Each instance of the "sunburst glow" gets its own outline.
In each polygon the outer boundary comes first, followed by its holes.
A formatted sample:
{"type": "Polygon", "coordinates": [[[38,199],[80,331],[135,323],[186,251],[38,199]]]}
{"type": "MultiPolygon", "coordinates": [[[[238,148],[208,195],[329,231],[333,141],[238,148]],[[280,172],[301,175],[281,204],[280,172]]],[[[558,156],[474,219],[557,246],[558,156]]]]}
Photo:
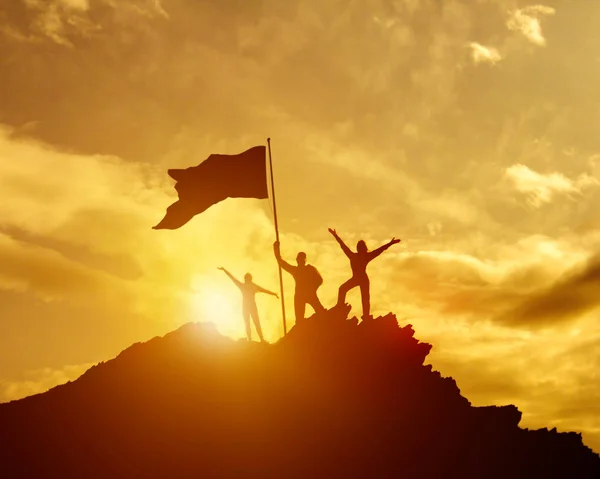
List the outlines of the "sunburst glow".
{"type": "Polygon", "coordinates": [[[243,320],[241,316],[241,306],[238,299],[233,293],[227,293],[214,286],[205,286],[193,294],[192,299],[192,311],[195,321],[204,322],[213,322],[221,334],[236,338],[242,337],[244,334],[243,320]]]}

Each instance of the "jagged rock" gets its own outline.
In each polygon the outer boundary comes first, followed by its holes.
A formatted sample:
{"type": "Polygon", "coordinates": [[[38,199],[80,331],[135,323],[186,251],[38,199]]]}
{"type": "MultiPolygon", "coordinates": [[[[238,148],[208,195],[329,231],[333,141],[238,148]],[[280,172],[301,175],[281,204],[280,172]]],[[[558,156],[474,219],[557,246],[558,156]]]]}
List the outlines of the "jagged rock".
{"type": "Polygon", "coordinates": [[[366,321],[346,320],[350,309],[344,306],[310,318],[292,329],[287,336],[274,345],[234,341],[219,335],[212,325],[190,323],[165,336],[131,346],[114,359],[90,368],[80,379],[44,393],[0,406],[0,463],[3,478],[175,478],[202,477],[303,478],[307,477],[514,478],[596,478],[600,477],[600,457],[583,445],[579,434],[543,430],[531,431],[518,428],[521,414],[514,406],[472,407],[452,378],[444,378],[424,362],[432,346],[418,341],[411,326],[400,327],[392,314],[366,321]]]}

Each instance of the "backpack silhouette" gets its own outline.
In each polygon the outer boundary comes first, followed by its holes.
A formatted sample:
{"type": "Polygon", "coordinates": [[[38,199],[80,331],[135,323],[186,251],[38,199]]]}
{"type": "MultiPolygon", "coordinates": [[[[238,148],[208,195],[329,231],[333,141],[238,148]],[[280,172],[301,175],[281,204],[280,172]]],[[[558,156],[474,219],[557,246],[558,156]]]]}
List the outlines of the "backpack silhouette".
{"type": "Polygon", "coordinates": [[[321,286],[323,282],[323,278],[322,277],[314,265],[306,265],[306,269],[307,268],[309,272],[308,276],[310,279],[311,286],[312,286],[316,289],[317,289],[321,286]]]}

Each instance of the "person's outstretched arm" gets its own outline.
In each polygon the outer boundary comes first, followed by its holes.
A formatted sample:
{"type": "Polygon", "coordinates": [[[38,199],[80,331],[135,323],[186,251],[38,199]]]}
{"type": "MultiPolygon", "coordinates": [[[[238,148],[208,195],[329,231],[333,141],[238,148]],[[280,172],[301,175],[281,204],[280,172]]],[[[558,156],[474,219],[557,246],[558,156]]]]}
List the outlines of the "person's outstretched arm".
{"type": "Polygon", "coordinates": [[[269,290],[266,289],[260,286],[255,284],[256,287],[258,292],[260,292],[268,294],[276,297],[279,298],[278,294],[269,290]]]}
{"type": "Polygon", "coordinates": [[[274,244],[274,251],[276,259],[279,265],[285,270],[291,274],[293,274],[296,268],[284,260],[282,259],[280,251],[280,244],[277,240],[274,244]]]}
{"type": "Polygon", "coordinates": [[[242,283],[242,282],[235,278],[229,271],[222,267],[217,268],[222,271],[239,287],[241,287],[242,283]]]}
{"type": "Polygon", "coordinates": [[[346,255],[349,259],[352,254],[352,252],[350,249],[337,234],[336,230],[331,228],[327,229],[334,237],[339,244],[341,248],[346,255]]]}
{"type": "Polygon", "coordinates": [[[393,245],[398,243],[402,240],[394,238],[393,238],[389,242],[370,252],[369,255],[369,261],[375,258],[385,251],[386,250],[393,245]]]}

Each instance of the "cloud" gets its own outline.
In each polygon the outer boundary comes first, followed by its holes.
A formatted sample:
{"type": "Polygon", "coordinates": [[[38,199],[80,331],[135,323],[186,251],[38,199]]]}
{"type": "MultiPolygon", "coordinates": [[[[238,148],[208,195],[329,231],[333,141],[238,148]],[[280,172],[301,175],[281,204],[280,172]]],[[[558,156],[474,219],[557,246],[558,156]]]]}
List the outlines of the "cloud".
{"type": "Polygon", "coordinates": [[[597,255],[588,260],[585,265],[574,268],[555,284],[537,293],[526,299],[518,306],[500,317],[498,321],[511,325],[546,326],[580,318],[600,307],[600,297],[598,293],[600,286],[600,256],[597,255]]]}
{"type": "Polygon", "coordinates": [[[148,18],[168,16],[159,0],[124,0],[118,1],[108,0],[17,0],[22,6],[7,7],[5,12],[0,6],[0,19],[4,16],[10,19],[19,17],[19,9],[26,8],[28,21],[18,26],[20,22],[8,22],[0,24],[0,31],[13,40],[30,43],[38,43],[42,41],[50,41],[65,47],[73,47],[75,39],[86,38],[102,33],[103,25],[94,20],[92,15],[96,8],[111,7],[114,21],[120,19],[119,23],[123,23],[124,18],[130,20],[140,16],[148,18]]]}
{"type": "Polygon", "coordinates": [[[26,371],[22,373],[20,379],[10,380],[0,380],[0,402],[6,402],[19,399],[36,394],[42,393],[54,387],[76,379],[84,373],[88,369],[94,365],[94,363],[86,363],[88,364],[68,365],[58,369],[44,368],[26,371]]]}
{"type": "Polygon", "coordinates": [[[431,222],[426,224],[428,232],[431,236],[435,236],[441,232],[443,228],[442,224],[440,222],[434,221],[436,222],[431,222]]]}
{"type": "MultiPolygon", "coordinates": [[[[504,244],[496,241],[493,253],[480,257],[475,253],[459,252],[453,247],[425,250],[399,252],[378,269],[378,276],[385,275],[387,283],[395,286],[385,298],[392,303],[396,297],[410,298],[410,303],[422,309],[424,314],[435,314],[439,317],[467,319],[474,323],[491,321],[505,327],[537,329],[540,322],[532,318],[523,318],[519,321],[505,319],[526,301],[548,291],[556,282],[569,275],[588,258],[588,246],[572,241],[558,241],[539,235],[522,238],[518,243],[504,244]]],[[[575,310],[571,319],[577,319],[575,310]]],[[[468,238],[465,242],[473,244],[468,238]]]]}
{"type": "Polygon", "coordinates": [[[498,50],[492,47],[487,47],[475,42],[472,42],[468,44],[471,50],[471,56],[475,64],[482,63],[488,63],[493,65],[500,61],[502,57],[498,51],[498,50]]]}
{"type": "Polygon", "coordinates": [[[511,181],[517,190],[526,195],[528,203],[537,208],[541,207],[545,203],[551,202],[556,195],[564,195],[581,194],[584,189],[591,186],[598,186],[600,182],[595,178],[585,173],[572,180],[568,178],[563,174],[558,172],[543,174],[534,171],[525,165],[521,164],[517,164],[511,166],[505,170],[505,174],[511,181]]]}
{"type": "Polygon", "coordinates": [[[0,125],[0,201],[4,206],[0,227],[0,254],[4,266],[0,271],[0,288],[31,295],[45,301],[63,301],[93,303],[99,296],[114,305],[119,304],[124,307],[135,302],[137,286],[123,278],[138,277],[145,262],[143,255],[135,255],[132,262],[123,264],[123,268],[104,268],[93,259],[104,257],[104,262],[113,258],[118,262],[120,255],[130,255],[131,249],[143,242],[150,250],[161,251],[157,238],[144,233],[145,226],[154,220],[153,210],[160,211],[160,205],[168,196],[157,185],[158,171],[148,166],[126,163],[116,157],[88,156],[62,152],[44,143],[27,138],[17,138],[13,129],[0,125]]]}
{"type": "MultiPolygon", "coordinates": [[[[34,12],[29,25],[29,34],[21,33],[24,38],[34,39],[44,37],[60,45],[67,46],[73,46],[68,37],[74,34],[86,36],[99,28],[87,17],[86,13],[89,9],[89,4],[87,0],[52,0],[48,1],[38,0],[22,0],[29,11],[34,12]]],[[[13,38],[18,38],[13,35],[13,38]]]]}
{"type": "Polygon", "coordinates": [[[50,235],[99,248],[107,252],[125,251],[140,240],[135,231],[153,216],[152,209],[162,203],[166,197],[160,186],[161,171],[157,168],[146,165],[125,162],[119,158],[99,155],[89,156],[63,152],[44,143],[27,138],[16,138],[12,129],[0,125],[0,199],[5,206],[0,226],[17,228],[39,235],[50,235]],[[104,227],[104,221],[111,221],[115,227],[121,224],[130,225],[116,241],[104,227]],[[87,217],[87,225],[81,225],[80,216],[87,217]]]}
{"type": "Polygon", "coordinates": [[[539,15],[554,15],[555,11],[553,8],[541,5],[533,5],[516,10],[511,13],[510,17],[507,21],[507,25],[510,30],[517,31],[521,33],[531,42],[539,46],[546,46],[546,40],[543,35],[539,15]]]}
{"type": "MultiPolygon", "coordinates": [[[[5,235],[0,232],[0,260],[3,266],[0,272],[0,289],[22,293],[26,293],[45,301],[59,301],[68,300],[72,302],[79,302],[85,298],[88,303],[99,297],[103,297],[105,301],[116,294],[116,298],[111,298],[116,302],[122,304],[124,298],[118,293],[118,280],[103,272],[91,269],[74,261],[69,260],[56,251],[17,241],[5,235]]],[[[121,289],[127,289],[121,284],[121,289]]]]}
{"type": "Polygon", "coordinates": [[[89,1],[90,0],[59,0],[59,3],[61,3],[67,7],[76,10],[84,11],[88,10],[90,6],[89,1]]]}

